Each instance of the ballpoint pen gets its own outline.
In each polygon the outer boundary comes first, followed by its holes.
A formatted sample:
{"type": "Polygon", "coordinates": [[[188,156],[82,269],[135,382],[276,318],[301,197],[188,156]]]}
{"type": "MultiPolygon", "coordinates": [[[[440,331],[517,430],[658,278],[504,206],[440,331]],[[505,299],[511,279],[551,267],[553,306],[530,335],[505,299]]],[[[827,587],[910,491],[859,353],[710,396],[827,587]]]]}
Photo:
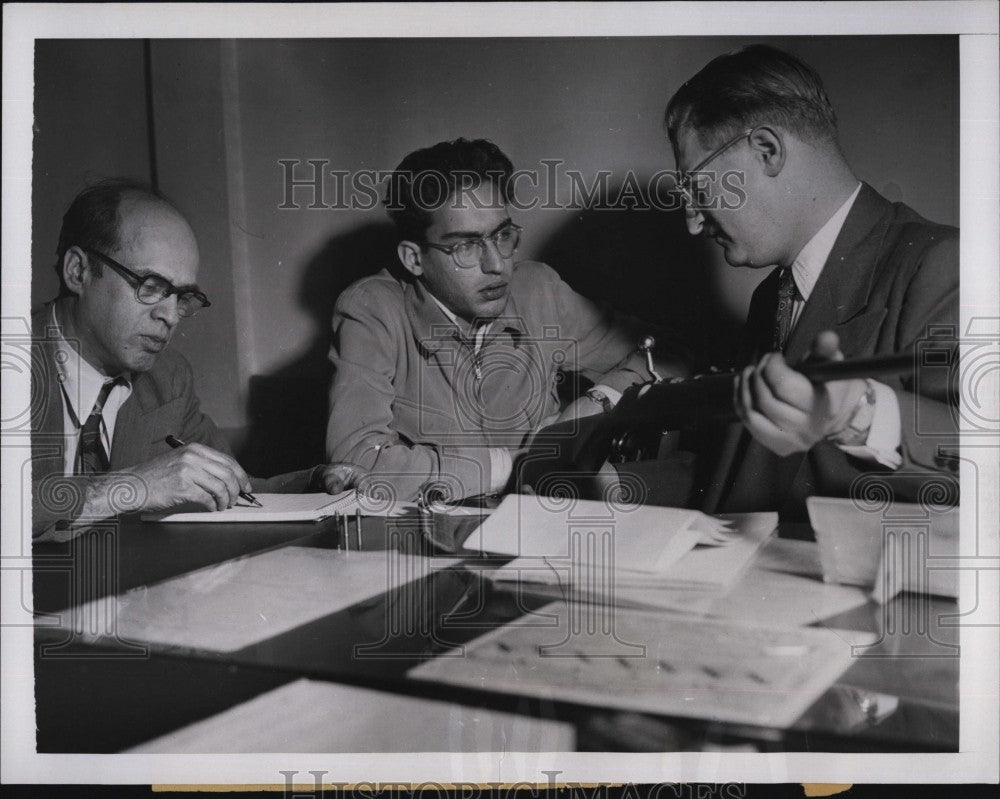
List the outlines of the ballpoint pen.
{"type": "MultiPolygon", "coordinates": [[[[239,498],[240,498],[256,507],[263,507],[253,494],[246,491],[240,491],[239,498]]],[[[165,439],[165,442],[174,449],[180,448],[187,445],[178,438],[172,435],[168,435],[165,439]]]]}

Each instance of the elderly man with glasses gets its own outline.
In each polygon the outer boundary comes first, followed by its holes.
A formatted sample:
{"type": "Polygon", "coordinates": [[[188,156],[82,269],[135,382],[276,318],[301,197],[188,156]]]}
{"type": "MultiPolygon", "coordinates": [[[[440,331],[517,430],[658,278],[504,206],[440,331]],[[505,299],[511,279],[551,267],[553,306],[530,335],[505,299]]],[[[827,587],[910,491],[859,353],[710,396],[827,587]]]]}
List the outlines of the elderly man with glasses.
{"type": "Polygon", "coordinates": [[[734,430],[706,494],[706,508],[715,511],[779,510],[787,520],[805,520],[807,496],[854,496],[873,476],[897,489],[897,498],[918,499],[930,475],[955,469],[957,403],[955,342],[959,318],[958,230],[927,221],[903,204],[890,202],[856,177],[838,144],[835,114],[817,73],[796,57],[772,47],[757,45],[716,58],[680,88],[666,108],[665,122],[676,160],[689,231],[715,241],[731,266],[772,270],[753,294],[743,341],[745,365],[734,398],[743,431],[734,430]],[[913,372],[904,376],[880,375],[814,384],[791,367],[804,358],[856,358],[915,352],[913,372]],[[920,355],[921,347],[933,349],[932,358],[920,355]]]}
{"type": "Polygon", "coordinates": [[[331,413],[327,436],[327,458],[356,464],[393,496],[409,500],[432,485],[451,498],[502,492],[510,479],[513,463],[532,432],[559,417],[558,383],[567,372],[578,371],[597,384],[563,412],[562,421],[610,409],[625,388],[649,377],[636,347],[637,332],[618,325],[613,317],[570,289],[546,264],[514,260],[522,229],[509,216],[508,190],[514,166],[491,141],[457,139],[409,154],[390,178],[385,205],[399,232],[397,275],[387,269],[350,286],[338,299],[333,318],[331,413]]]}
{"type": "Polygon", "coordinates": [[[94,521],[128,511],[166,509],[186,502],[219,511],[235,504],[242,491],[299,491],[322,486],[323,467],[263,480],[252,480],[231,455],[227,444],[211,419],[200,411],[190,367],[182,355],[166,349],[181,320],[211,305],[196,283],[200,256],[192,229],[177,209],[145,186],[127,181],[108,180],[87,188],[77,196],[63,218],[55,267],[60,280],[60,296],[33,315],[32,363],[33,534],[44,540],[66,538],[94,521]]]}

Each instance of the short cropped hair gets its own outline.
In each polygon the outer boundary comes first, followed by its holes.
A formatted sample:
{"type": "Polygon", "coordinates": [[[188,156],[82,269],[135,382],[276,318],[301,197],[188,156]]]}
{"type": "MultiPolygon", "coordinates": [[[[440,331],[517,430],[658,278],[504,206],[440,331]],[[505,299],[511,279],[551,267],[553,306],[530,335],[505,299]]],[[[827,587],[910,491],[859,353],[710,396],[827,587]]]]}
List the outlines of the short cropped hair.
{"type": "Polygon", "coordinates": [[[384,201],[387,212],[395,224],[401,239],[424,243],[426,231],[432,222],[432,213],[447,203],[459,189],[465,190],[474,189],[486,182],[491,182],[499,192],[499,200],[506,204],[509,200],[509,185],[513,170],[513,162],[493,143],[484,139],[470,140],[459,138],[453,141],[446,141],[411,153],[404,158],[390,178],[384,201]]]}
{"type": "MultiPolygon", "coordinates": [[[[130,195],[161,202],[174,209],[172,204],[149,185],[140,181],[124,178],[109,178],[91,185],[81,191],[74,199],[63,217],[56,253],[58,258],[55,267],[60,283],[60,297],[70,294],[65,282],[62,269],[65,253],[73,246],[87,247],[106,253],[115,251],[121,244],[121,222],[120,207],[123,200],[130,195]]],[[[98,260],[93,261],[93,269],[96,275],[102,274],[102,266],[98,260]]]]}
{"type": "Polygon", "coordinates": [[[798,135],[835,141],[837,134],[836,116],[819,76],[810,66],[791,54],[767,45],[753,45],[715,58],[676,92],[667,105],[664,122],[672,145],[676,150],[681,127],[691,127],[703,147],[713,146],[738,135],[742,130],[768,124],[778,125],[798,135]]]}

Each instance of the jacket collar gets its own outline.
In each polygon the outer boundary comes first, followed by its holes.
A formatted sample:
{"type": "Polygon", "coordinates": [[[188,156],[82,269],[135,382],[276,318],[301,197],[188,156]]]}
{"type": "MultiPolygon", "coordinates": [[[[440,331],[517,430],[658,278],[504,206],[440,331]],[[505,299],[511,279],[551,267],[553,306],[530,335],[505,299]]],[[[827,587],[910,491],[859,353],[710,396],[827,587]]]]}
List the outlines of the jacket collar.
{"type": "MultiPolygon", "coordinates": [[[[458,327],[445,313],[419,280],[404,282],[403,286],[405,311],[416,343],[422,349],[430,353],[434,353],[447,343],[465,339],[458,327]]],[[[523,336],[528,334],[517,308],[512,293],[509,293],[503,312],[494,320],[485,341],[490,341],[504,333],[509,333],[517,346],[523,336]]]]}

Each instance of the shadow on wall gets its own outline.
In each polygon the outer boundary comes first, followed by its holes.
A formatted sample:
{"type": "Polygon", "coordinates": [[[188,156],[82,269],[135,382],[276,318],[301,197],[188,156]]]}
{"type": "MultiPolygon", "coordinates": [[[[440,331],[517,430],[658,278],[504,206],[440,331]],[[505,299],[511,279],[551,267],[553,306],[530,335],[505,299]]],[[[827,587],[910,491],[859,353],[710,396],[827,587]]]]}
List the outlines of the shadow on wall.
{"type": "Polygon", "coordinates": [[[698,372],[710,365],[725,365],[731,361],[742,320],[734,318],[722,305],[710,280],[706,247],[710,245],[688,233],[682,211],[670,210],[665,198],[655,205],[641,195],[639,207],[617,207],[620,187],[610,187],[605,200],[582,210],[555,233],[540,251],[540,258],[554,268],[578,292],[646,322],[650,333],[657,338],[657,354],[663,357],[678,353],[698,372]]]}
{"type": "Polygon", "coordinates": [[[304,268],[298,299],[313,320],[316,333],[303,352],[293,360],[268,374],[250,377],[248,407],[249,428],[243,448],[236,454],[251,474],[269,476],[325,462],[325,436],[329,411],[328,402],[329,383],[332,372],[328,356],[332,312],[339,295],[352,283],[395,263],[396,236],[392,225],[387,222],[366,224],[347,233],[332,237],[304,268]]]}
{"type": "MultiPolygon", "coordinates": [[[[703,243],[688,234],[681,212],[643,209],[583,210],[555,232],[539,251],[540,259],[552,266],[576,291],[645,322],[642,327],[657,338],[660,355],[680,354],[698,370],[710,364],[725,364],[734,346],[741,321],[726,315],[709,282],[703,243]]],[[[306,266],[298,300],[314,319],[317,335],[296,359],[268,374],[251,377],[249,389],[249,430],[238,458],[252,474],[267,476],[309,466],[325,461],[325,434],[329,410],[328,393],[331,368],[328,358],[330,320],[338,296],[353,282],[388,266],[400,269],[395,253],[396,235],[390,223],[372,223],[332,238],[306,266]]]]}

